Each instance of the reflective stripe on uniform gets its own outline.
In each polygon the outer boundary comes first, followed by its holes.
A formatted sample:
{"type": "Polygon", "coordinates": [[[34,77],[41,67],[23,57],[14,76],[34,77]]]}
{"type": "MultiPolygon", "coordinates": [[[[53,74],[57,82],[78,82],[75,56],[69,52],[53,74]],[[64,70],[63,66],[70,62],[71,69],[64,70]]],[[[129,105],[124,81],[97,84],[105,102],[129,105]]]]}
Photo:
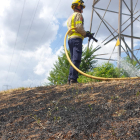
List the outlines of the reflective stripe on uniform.
{"type": "Polygon", "coordinates": [[[77,26],[77,24],[82,24],[82,21],[77,21],[75,22],[77,26]]]}
{"type": "MultiPolygon", "coordinates": [[[[79,24],[82,24],[82,21],[78,21],[74,22],[74,20],[76,13],[74,13],[72,17],[71,24],[71,28],[72,28],[76,27],[73,25],[77,24],[75,25],[79,24]]],[[[79,33],[75,32],[75,28],[74,30],[73,28],[72,33],[73,31],[72,35],[69,36],[68,39],[72,36],[78,36],[82,38],[83,39],[85,38],[79,33]]]]}
{"type": "MultiPolygon", "coordinates": [[[[74,25],[74,20],[76,13],[74,13],[72,17],[71,24],[71,28],[72,28],[76,27],[74,25]]],[[[72,32],[75,32],[75,30],[72,30],[72,32]]]]}

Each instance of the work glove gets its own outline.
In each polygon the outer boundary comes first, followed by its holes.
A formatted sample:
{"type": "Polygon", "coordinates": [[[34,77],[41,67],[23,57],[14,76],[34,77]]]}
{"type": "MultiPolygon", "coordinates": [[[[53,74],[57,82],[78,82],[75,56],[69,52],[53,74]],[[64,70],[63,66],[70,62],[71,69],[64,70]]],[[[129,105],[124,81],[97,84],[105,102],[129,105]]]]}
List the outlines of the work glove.
{"type": "Polygon", "coordinates": [[[91,37],[93,37],[92,33],[91,33],[88,31],[86,31],[86,36],[85,37],[93,38],[91,37]]]}
{"type": "Polygon", "coordinates": [[[99,41],[93,37],[95,33],[91,33],[88,31],[87,30],[86,35],[85,37],[89,37],[89,41],[92,39],[97,42],[99,41]]]}

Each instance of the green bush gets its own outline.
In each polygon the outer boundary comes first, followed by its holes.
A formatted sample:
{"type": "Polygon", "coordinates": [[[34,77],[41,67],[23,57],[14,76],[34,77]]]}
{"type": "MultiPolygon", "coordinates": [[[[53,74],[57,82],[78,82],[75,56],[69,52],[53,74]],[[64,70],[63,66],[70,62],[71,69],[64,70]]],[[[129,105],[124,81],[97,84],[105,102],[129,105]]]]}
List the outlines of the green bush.
{"type": "Polygon", "coordinates": [[[105,63],[103,64],[102,65],[95,68],[94,71],[94,76],[100,77],[111,78],[119,78],[120,77],[120,73],[117,67],[116,69],[112,63],[105,63]]]}
{"type": "MultiPolygon", "coordinates": [[[[111,63],[103,63],[103,64],[95,68],[90,72],[89,72],[86,74],[92,75],[97,77],[112,78],[117,78],[122,77],[120,78],[126,77],[126,75],[124,71],[122,70],[120,70],[111,63]]],[[[80,83],[84,83],[91,82],[99,81],[101,80],[97,80],[86,77],[82,75],[80,75],[78,79],[79,84],[80,83]]]]}
{"type": "MultiPolygon", "coordinates": [[[[80,83],[84,83],[95,82],[97,80],[90,78],[89,78],[83,75],[79,75],[79,78],[76,80],[80,83]]],[[[92,72],[88,72],[85,74],[93,75],[94,74],[93,70],[92,72]]]]}

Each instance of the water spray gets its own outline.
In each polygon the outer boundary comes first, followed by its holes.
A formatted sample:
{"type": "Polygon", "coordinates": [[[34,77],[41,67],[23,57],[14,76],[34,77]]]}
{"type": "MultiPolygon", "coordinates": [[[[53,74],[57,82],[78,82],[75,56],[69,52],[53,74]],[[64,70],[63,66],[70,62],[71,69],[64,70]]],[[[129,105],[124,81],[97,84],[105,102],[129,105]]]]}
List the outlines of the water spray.
{"type": "Polygon", "coordinates": [[[134,76],[140,77],[140,73],[139,69],[135,67],[135,66],[130,63],[128,63],[125,59],[121,58],[120,59],[120,66],[123,70],[127,72],[127,74],[131,77],[136,77],[134,76]]]}

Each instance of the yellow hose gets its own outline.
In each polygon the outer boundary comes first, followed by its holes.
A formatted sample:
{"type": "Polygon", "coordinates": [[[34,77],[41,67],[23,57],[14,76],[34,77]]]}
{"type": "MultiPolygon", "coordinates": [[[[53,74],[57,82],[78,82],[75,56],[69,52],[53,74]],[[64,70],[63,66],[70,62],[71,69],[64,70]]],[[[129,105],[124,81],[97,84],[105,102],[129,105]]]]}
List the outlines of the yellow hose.
{"type": "Polygon", "coordinates": [[[125,78],[110,78],[98,77],[87,74],[78,69],[72,62],[68,54],[66,46],[66,42],[67,36],[72,29],[76,29],[77,28],[72,28],[68,30],[65,36],[64,41],[64,48],[66,56],[69,62],[73,68],[81,74],[87,77],[94,79],[107,81],[112,80],[125,80],[136,79],[140,79],[140,77],[131,77],[127,78],[129,77],[125,78]]]}

